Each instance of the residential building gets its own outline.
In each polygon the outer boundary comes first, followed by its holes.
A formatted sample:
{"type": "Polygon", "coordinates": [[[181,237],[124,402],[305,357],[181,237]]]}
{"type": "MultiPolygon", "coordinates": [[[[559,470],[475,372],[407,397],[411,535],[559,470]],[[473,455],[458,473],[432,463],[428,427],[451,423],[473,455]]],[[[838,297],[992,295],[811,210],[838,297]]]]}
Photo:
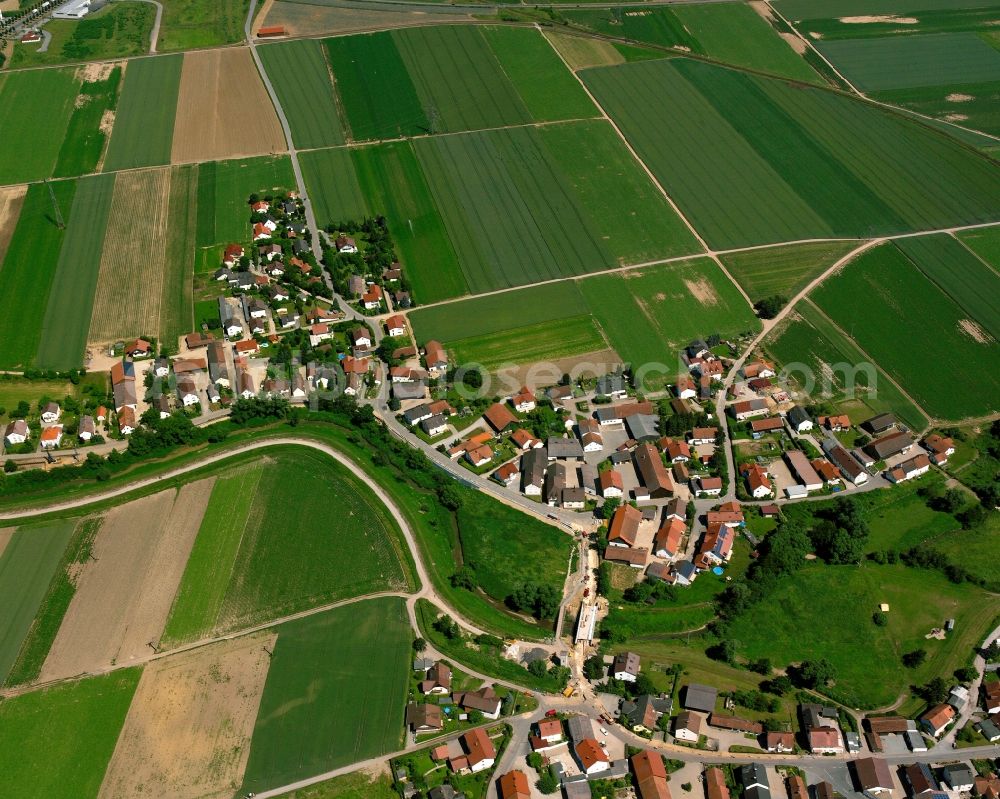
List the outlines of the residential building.
{"type": "Polygon", "coordinates": [[[530,449],[521,458],[522,490],[526,496],[541,496],[544,485],[546,467],[548,462],[547,454],[544,448],[530,449]]]}
{"type": "Polygon", "coordinates": [[[730,799],[730,792],[726,782],[725,776],[721,769],[713,766],[706,769],[704,773],[704,777],[707,799],[730,799]]]}
{"type": "Polygon", "coordinates": [[[799,405],[794,405],[788,412],[786,418],[790,426],[795,432],[800,434],[809,431],[813,429],[813,422],[804,408],[799,405]]]}
{"type": "Polygon", "coordinates": [[[582,771],[588,777],[608,770],[611,764],[609,756],[601,747],[597,740],[593,738],[586,738],[575,745],[575,755],[582,771]]]}
{"type": "Polygon", "coordinates": [[[933,737],[937,738],[942,734],[956,717],[956,711],[950,704],[942,703],[931,708],[919,717],[919,721],[922,727],[933,737]]]}
{"type": "Polygon", "coordinates": [[[678,553],[681,541],[686,531],[686,522],[672,517],[661,526],[654,538],[653,552],[657,557],[672,558],[678,553]]]}
{"type": "Polygon", "coordinates": [[[406,713],[406,722],[415,734],[419,734],[443,730],[443,720],[441,706],[434,704],[416,704],[412,703],[407,706],[406,713]]]}
{"type": "Polygon", "coordinates": [[[487,718],[493,720],[499,718],[501,707],[501,701],[491,686],[486,686],[476,691],[454,693],[453,698],[455,703],[468,710],[478,710],[487,718]]]}
{"type": "Polygon", "coordinates": [[[42,449],[53,449],[58,448],[61,444],[63,433],[63,425],[57,424],[43,428],[40,437],[40,445],[42,449]]]}
{"type": "Polygon", "coordinates": [[[636,508],[630,505],[621,505],[616,509],[609,526],[608,542],[611,547],[631,547],[635,545],[639,526],[642,518],[641,512],[636,508]]]}
{"type": "Polygon", "coordinates": [[[631,757],[631,763],[634,778],[634,783],[638,799],[672,799],[668,787],[668,776],[663,758],[659,753],[649,750],[644,750],[631,757]]]}
{"type": "Polygon", "coordinates": [[[926,454],[921,453],[899,464],[895,467],[887,471],[886,476],[890,481],[897,484],[903,482],[916,478],[925,474],[930,470],[931,462],[926,454]]]}
{"type": "Polygon", "coordinates": [[[601,495],[605,498],[621,498],[623,494],[623,483],[621,473],[613,469],[609,469],[600,473],[599,479],[599,483],[601,495]]]}
{"type": "Polygon", "coordinates": [[[634,683],[637,679],[640,671],[640,656],[631,652],[622,652],[617,655],[612,664],[610,675],[615,679],[634,683]]]}
{"type": "Polygon", "coordinates": [[[698,741],[701,734],[702,722],[701,717],[689,711],[683,711],[676,717],[674,725],[674,736],[676,740],[694,743],[698,741]]]}
{"type": "Polygon", "coordinates": [[[5,442],[7,446],[14,446],[22,444],[26,442],[30,436],[30,431],[26,421],[23,419],[18,419],[10,422],[5,429],[5,442]]]}
{"type": "Polygon", "coordinates": [[[495,432],[498,435],[504,432],[510,427],[517,423],[517,419],[509,409],[503,403],[497,403],[492,404],[482,416],[487,423],[495,432]]]}
{"type": "Polygon", "coordinates": [[[526,387],[522,387],[518,393],[513,396],[511,402],[517,412],[524,413],[528,413],[536,408],[536,399],[534,394],[526,387]]]}
{"type": "Polygon", "coordinates": [[[770,753],[789,753],[794,751],[794,736],[793,732],[769,731],[764,734],[763,748],[770,753]]]}
{"type": "Polygon", "coordinates": [[[737,421],[743,421],[760,416],[767,415],[769,411],[767,402],[763,399],[754,399],[737,402],[730,406],[730,410],[737,421]]]}
{"type": "Polygon", "coordinates": [[[945,465],[950,457],[955,451],[953,439],[936,434],[927,435],[923,442],[923,446],[929,454],[931,462],[939,466],[945,465]]]}
{"type": "Polygon", "coordinates": [[[809,746],[811,752],[815,754],[839,754],[844,752],[844,746],[841,740],[840,730],[837,728],[818,728],[809,730],[808,734],[809,746]]]}
{"type": "Polygon", "coordinates": [[[520,770],[513,770],[501,776],[498,782],[498,787],[499,799],[530,799],[531,793],[529,782],[524,772],[520,770]]]}
{"type": "Polygon", "coordinates": [[[861,791],[877,795],[891,792],[893,788],[893,782],[889,767],[884,759],[872,757],[854,759],[850,765],[853,770],[857,785],[861,791]]]}
{"type": "Polygon", "coordinates": [[[650,443],[639,444],[633,454],[636,469],[651,498],[668,498],[674,493],[674,487],[671,478],[656,447],[650,443]]]}
{"type": "Polygon", "coordinates": [[[959,792],[964,792],[971,791],[974,786],[975,780],[975,775],[970,766],[965,763],[946,764],[941,770],[942,779],[946,785],[954,791],[959,792]]]}
{"type": "Polygon", "coordinates": [[[462,745],[467,755],[468,768],[473,774],[493,767],[496,756],[496,751],[492,741],[483,728],[476,728],[465,733],[461,738],[462,745]]]}

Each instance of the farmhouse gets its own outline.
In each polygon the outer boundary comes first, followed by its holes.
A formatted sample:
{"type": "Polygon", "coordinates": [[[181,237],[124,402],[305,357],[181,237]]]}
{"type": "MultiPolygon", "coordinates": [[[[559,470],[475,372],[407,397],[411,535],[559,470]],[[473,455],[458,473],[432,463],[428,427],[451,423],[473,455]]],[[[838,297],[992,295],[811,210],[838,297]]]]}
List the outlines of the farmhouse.
{"type": "Polygon", "coordinates": [[[742,470],[747,483],[747,489],[751,496],[758,499],[771,496],[773,495],[773,488],[765,468],[757,464],[745,464],[742,470]]]}
{"type": "Polygon", "coordinates": [[[443,724],[441,707],[435,704],[411,704],[406,707],[406,722],[415,734],[439,731],[443,729],[443,724]]]}
{"type": "Polygon", "coordinates": [[[579,422],[577,430],[580,440],[584,452],[600,452],[603,448],[604,443],[599,423],[593,419],[584,419],[579,422]]]}
{"type": "Polygon", "coordinates": [[[44,428],[41,433],[40,440],[41,449],[51,449],[58,448],[62,442],[63,429],[63,425],[52,425],[44,428]]]}
{"type": "Polygon", "coordinates": [[[778,431],[783,428],[783,423],[781,417],[775,416],[751,420],[750,425],[751,434],[754,439],[759,439],[768,433],[778,431]]]}
{"type": "Polygon", "coordinates": [[[823,486],[823,481],[813,468],[805,454],[798,450],[787,450],[783,456],[793,475],[807,491],[820,490],[823,486]]]}
{"type": "Polygon", "coordinates": [[[816,458],[809,461],[811,465],[827,486],[841,483],[841,478],[839,470],[830,462],[822,458],[816,458]]]}
{"type": "Polygon", "coordinates": [[[681,540],[686,530],[685,522],[676,518],[670,518],[655,534],[653,552],[657,557],[672,558],[678,553],[681,540]]]}
{"type": "Polygon", "coordinates": [[[522,387],[519,392],[514,395],[511,401],[516,411],[523,413],[528,413],[536,408],[536,399],[533,393],[526,387],[522,387]]]}
{"type": "Polygon", "coordinates": [[[547,454],[544,448],[530,449],[523,455],[521,461],[522,483],[522,490],[526,496],[541,496],[544,483],[545,470],[548,462],[547,454]]]}
{"type": "Polygon", "coordinates": [[[662,437],[658,443],[660,447],[666,455],[669,462],[674,463],[685,463],[691,460],[691,449],[689,444],[682,440],[675,439],[668,437],[662,437]]]}
{"type": "Polygon", "coordinates": [[[177,381],[177,387],[178,397],[184,407],[186,407],[199,404],[199,398],[196,390],[194,381],[188,376],[177,381]]]}
{"type": "Polygon", "coordinates": [[[907,452],[913,446],[914,440],[905,432],[896,432],[874,440],[863,448],[876,460],[884,460],[893,456],[907,452]]]}
{"type": "Polygon", "coordinates": [[[529,431],[523,428],[517,428],[511,435],[510,439],[519,449],[523,451],[544,446],[542,441],[533,437],[529,431]]]}
{"type": "Polygon", "coordinates": [[[659,416],[652,414],[640,413],[636,413],[625,418],[626,425],[632,440],[642,442],[654,441],[659,438],[659,416]]]}
{"type": "Polygon", "coordinates": [[[420,421],[420,426],[424,433],[432,438],[446,432],[448,424],[445,416],[441,414],[436,414],[420,421]]]}
{"type": "Polygon", "coordinates": [[[693,683],[686,686],[683,705],[686,709],[709,713],[713,712],[716,704],[718,692],[716,688],[700,684],[693,683]]]}
{"type": "Polygon", "coordinates": [[[956,714],[955,710],[951,705],[942,703],[930,709],[921,716],[919,720],[922,727],[933,737],[937,738],[946,730],[948,726],[955,718],[956,714]]]}
{"type": "Polygon", "coordinates": [[[770,790],[768,778],[764,767],[759,763],[751,763],[740,767],[740,781],[744,788],[744,799],[770,799],[770,790]]]}
{"type": "Polygon", "coordinates": [[[113,392],[116,412],[121,413],[123,408],[130,408],[135,411],[137,404],[137,399],[134,379],[132,380],[124,380],[114,385],[113,392]]]}
{"type": "Polygon", "coordinates": [[[651,498],[667,498],[673,494],[674,488],[672,480],[661,458],[660,454],[654,445],[649,443],[645,443],[638,446],[633,454],[636,470],[640,477],[651,498]]]}
{"type": "Polygon", "coordinates": [[[846,449],[833,439],[827,439],[822,442],[822,447],[827,457],[838,469],[843,478],[855,485],[862,485],[868,481],[868,475],[855,458],[848,453],[846,449]]]}
{"type": "Polygon", "coordinates": [[[790,732],[769,731],[764,734],[764,749],[770,753],[787,753],[794,751],[794,734],[790,732]]]}
{"type": "Polygon", "coordinates": [[[886,476],[892,483],[900,483],[921,476],[930,470],[930,460],[927,455],[921,453],[916,456],[901,463],[893,469],[887,471],[886,476]]]}
{"type": "Polygon", "coordinates": [[[805,409],[799,405],[795,405],[789,411],[786,418],[789,424],[796,433],[801,433],[809,431],[813,429],[813,423],[805,409]]]}
{"type": "Polygon", "coordinates": [[[943,437],[936,433],[926,436],[922,444],[929,454],[931,462],[938,466],[942,466],[947,463],[950,456],[954,454],[955,450],[953,439],[947,437],[943,437]]]}
{"type": "Polygon", "coordinates": [[[613,678],[621,681],[634,682],[637,680],[640,670],[640,656],[631,652],[621,652],[614,659],[611,668],[610,673],[613,678]]]}
{"type": "Polygon", "coordinates": [[[966,763],[953,763],[945,766],[941,769],[941,775],[945,784],[955,792],[964,792],[971,791],[975,783],[975,776],[971,768],[966,763]]]}
{"type": "Polygon", "coordinates": [[[621,505],[615,511],[609,527],[608,542],[611,547],[633,547],[636,542],[638,530],[642,517],[641,511],[630,505],[621,505]]]}
{"type": "Polygon", "coordinates": [[[491,405],[483,415],[484,419],[491,428],[499,435],[517,423],[517,419],[509,409],[502,403],[497,402],[491,405]]]}
{"type": "Polygon", "coordinates": [[[1000,681],[984,681],[981,685],[981,690],[983,698],[983,705],[987,713],[991,714],[996,714],[1000,713],[1000,681]]]}
{"type": "Polygon", "coordinates": [[[612,468],[600,473],[599,480],[599,484],[601,495],[605,498],[621,498],[623,494],[623,481],[620,473],[612,468]]]}
{"type": "Polygon", "coordinates": [[[742,370],[744,377],[748,379],[761,378],[768,378],[776,376],[773,365],[764,360],[758,360],[745,365],[742,370]]]}
{"type": "Polygon", "coordinates": [[[152,345],[143,339],[136,339],[126,345],[124,351],[127,356],[134,358],[141,358],[149,356],[152,351],[152,345]]]}
{"type": "Polygon", "coordinates": [[[5,429],[5,441],[8,446],[13,446],[25,443],[30,437],[30,430],[25,419],[17,419],[9,423],[5,429]]]}
{"type": "Polygon", "coordinates": [[[842,743],[839,729],[831,728],[818,728],[809,730],[808,734],[809,746],[811,752],[815,754],[838,754],[844,752],[844,747],[842,743]]]}
{"type": "Polygon", "coordinates": [[[624,399],[627,395],[627,389],[624,376],[620,373],[615,373],[602,376],[597,380],[595,392],[598,396],[605,396],[614,399],[624,399]]]}
{"type": "Polygon", "coordinates": [[[491,686],[486,686],[474,692],[456,693],[453,696],[455,703],[468,710],[479,710],[487,719],[494,720],[499,717],[501,708],[501,701],[491,686]]]}
{"type": "Polygon", "coordinates": [[[752,399],[735,403],[730,407],[734,416],[737,421],[742,421],[759,416],[767,415],[768,411],[768,406],[766,401],[762,399],[752,399]]]}
{"type": "Polygon", "coordinates": [[[744,524],[745,519],[744,514],[740,506],[737,502],[729,502],[721,504],[715,511],[709,511],[706,515],[706,521],[708,525],[719,524],[734,528],[737,528],[744,524]]]}
{"type": "Polygon", "coordinates": [[[624,564],[641,571],[645,566],[648,555],[648,550],[644,548],[630,548],[626,547],[609,545],[606,549],[604,555],[605,560],[624,564]]]}
{"type": "Polygon", "coordinates": [[[884,413],[875,416],[864,421],[860,425],[865,431],[874,436],[878,436],[897,426],[896,419],[892,413],[884,413]]]}
{"type": "Polygon", "coordinates": [[[692,477],[692,490],[698,495],[711,497],[718,496],[722,493],[723,483],[721,477],[706,476],[692,477]]]}
{"type": "Polygon", "coordinates": [[[701,717],[689,711],[683,711],[676,717],[674,727],[674,737],[678,740],[696,743],[700,737],[702,725],[702,721],[701,717]]]}
{"type": "Polygon", "coordinates": [[[134,407],[126,406],[117,411],[118,417],[119,430],[122,435],[130,435],[137,427],[134,407]]]}
{"type": "Polygon", "coordinates": [[[631,758],[631,763],[634,776],[638,799],[670,799],[670,793],[668,787],[668,776],[662,756],[656,752],[648,750],[643,750],[631,758]]]}

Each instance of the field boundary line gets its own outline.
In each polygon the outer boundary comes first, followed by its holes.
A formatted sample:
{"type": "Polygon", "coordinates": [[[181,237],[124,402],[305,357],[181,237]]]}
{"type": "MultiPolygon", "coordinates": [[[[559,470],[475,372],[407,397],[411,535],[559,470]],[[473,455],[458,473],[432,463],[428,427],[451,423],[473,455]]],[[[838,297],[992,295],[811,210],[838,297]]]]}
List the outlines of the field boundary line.
{"type": "Polygon", "coordinates": [[[1000,269],[999,269],[986,260],[970,247],[958,236],[953,232],[949,231],[948,235],[980,262],[991,271],[1000,276],[1000,269]]]}
{"type": "Polygon", "coordinates": [[[702,247],[705,253],[725,275],[742,296],[750,308],[754,308],[753,302],[743,288],[732,276],[714,251],[683,212],[625,136],[622,130],[606,111],[576,71],[571,68],[568,62],[555,46],[543,33],[540,26],[536,23],[535,28],[539,35],[544,39],[566,68],[574,77],[604,118],[610,124],[632,156],[684,224],[702,247]]]}

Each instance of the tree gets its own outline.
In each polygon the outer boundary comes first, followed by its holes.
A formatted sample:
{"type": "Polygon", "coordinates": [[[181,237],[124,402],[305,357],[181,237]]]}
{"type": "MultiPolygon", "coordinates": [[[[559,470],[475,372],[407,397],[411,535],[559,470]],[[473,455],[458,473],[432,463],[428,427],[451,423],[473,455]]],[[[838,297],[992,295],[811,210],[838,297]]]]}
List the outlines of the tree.
{"type": "Polygon", "coordinates": [[[639,696],[649,694],[655,695],[658,692],[656,687],[651,679],[645,672],[641,672],[638,676],[634,684],[634,693],[639,696]]]}
{"type": "Polygon", "coordinates": [[[605,499],[601,509],[601,517],[606,520],[609,520],[620,505],[621,501],[619,498],[612,497],[605,499]]]}
{"type": "Polygon", "coordinates": [[[888,624],[888,615],[880,610],[874,613],[872,617],[873,622],[876,626],[883,627],[888,624]]]}
{"type": "Polygon", "coordinates": [[[755,303],[754,307],[761,318],[768,319],[774,318],[788,302],[787,297],[777,294],[763,298],[755,303]]]}
{"type": "Polygon", "coordinates": [[[17,463],[12,459],[8,459],[4,464],[4,472],[9,474],[17,471],[17,463]]]}
{"type": "Polygon", "coordinates": [[[969,683],[976,679],[977,676],[977,672],[975,668],[971,666],[966,666],[955,670],[954,675],[959,682],[969,683]]]}
{"type": "Polygon", "coordinates": [[[769,675],[772,669],[772,664],[768,658],[760,658],[748,664],[749,670],[762,675],[769,675]]]}
{"type": "Polygon", "coordinates": [[[736,653],[735,645],[731,640],[725,639],[711,646],[706,649],[706,655],[715,660],[728,663],[732,663],[735,661],[736,653]]]}
{"type": "Polygon", "coordinates": [[[902,664],[908,668],[917,668],[925,662],[927,657],[927,651],[921,647],[917,649],[906,653],[902,657],[902,664]]]}
{"type": "Polygon", "coordinates": [[[584,663],[583,670],[584,676],[589,680],[597,680],[603,678],[605,672],[603,660],[600,656],[595,655],[586,659],[584,663]]]}
{"type": "Polygon", "coordinates": [[[930,704],[939,704],[945,701],[949,693],[949,688],[948,683],[940,676],[934,678],[925,685],[919,689],[918,693],[930,704]]]}
{"type": "Polygon", "coordinates": [[[822,688],[829,684],[835,677],[835,670],[832,664],[824,658],[814,661],[804,661],[799,667],[794,669],[790,667],[789,672],[792,676],[792,680],[801,687],[810,688],[822,688]]]}
{"type": "Polygon", "coordinates": [[[539,790],[544,794],[555,794],[559,789],[559,782],[553,775],[550,770],[546,769],[540,776],[539,780],[536,784],[539,790]]]}
{"type": "Polygon", "coordinates": [[[788,676],[780,675],[771,679],[762,681],[759,685],[761,690],[778,696],[783,696],[793,689],[793,685],[791,680],[788,676]]]}
{"type": "Polygon", "coordinates": [[[415,652],[420,653],[424,652],[427,645],[425,639],[418,637],[414,639],[412,646],[415,652]]]}
{"type": "Polygon", "coordinates": [[[533,676],[541,678],[547,674],[548,668],[546,661],[543,659],[538,659],[530,662],[527,669],[533,676]]]}

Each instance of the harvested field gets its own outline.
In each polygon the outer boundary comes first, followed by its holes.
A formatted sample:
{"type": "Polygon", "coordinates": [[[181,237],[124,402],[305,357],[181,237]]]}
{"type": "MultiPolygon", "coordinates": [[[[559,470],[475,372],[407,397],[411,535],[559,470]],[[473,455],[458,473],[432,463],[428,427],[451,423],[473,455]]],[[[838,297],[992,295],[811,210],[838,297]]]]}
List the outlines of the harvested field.
{"type": "Polygon", "coordinates": [[[171,155],[172,163],[216,160],[240,156],[284,152],[286,145],[281,127],[247,48],[187,52],[183,63],[171,155]]]}
{"type": "Polygon", "coordinates": [[[602,40],[545,31],[544,35],[555,48],[573,70],[591,67],[608,66],[624,63],[625,59],[619,51],[609,42],[602,40]]]}
{"type": "Polygon", "coordinates": [[[16,529],[15,527],[10,527],[6,528],[0,528],[0,556],[1,558],[16,529]]]}
{"type": "Polygon", "coordinates": [[[124,337],[142,335],[164,335],[190,324],[190,301],[184,316],[183,296],[189,289],[183,277],[193,266],[193,245],[197,180],[195,168],[183,167],[117,173],[90,327],[88,342],[103,343],[124,337]]]}
{"type": "Polygon", "coordinates": [[[15,185],[17,186],[0,187],[0,263],[2,263],[10,241],[13,235],[27,189],[27,185],[15,185]]]}
{"type": "Polygon", "coordinates": [[[249,753],[249,743],[259,707],[270,660],[266,650],[273,651],[277,633],[267,632],[220,643],[151,663],[144,671],[98,796],[102,799],[115,799],[139,796],[169,796],[175,799],[229,799],[240,785],[249,753]]]}
{"type": "Polygon", "coordinates": [[[623,363],[621,356],[613,349],[604,349],[577,355],[554,359],[539,363],[526,363],[498,370],[492,375],[499,383],[494,385],[497,391],[503,394],[516,392],[522,385],[534,390],[557,383],[564,374],[571,374],[574,378],[599,377],[612,371],[623,363]]]}
{"type": "Polygon", "coordinates": [[[470,21],[474,18],[460,9],[446,6],[430,11],[412,11],[400,6],[398,10],[385,5],[376,10],[372,8],[361,9],[323,6],[292,2],[277,2],[267,12],[264,25],[280,25],[286,28],[290,36],[308,36],[327,33],[332,34],[359,33],[433,23],[470,21]]]}
{"type": "Polygon", "coordinates": [[[209,499],[214,479],[208,479],[185,485],[178,493],[166,491],[114,508],[107,515],[93,545],[93,558],[80,573],[76,592],[41,671],[40,680],[55,679],[131,659],[149,652],[148,643],[159,639],[209,499]]]}

